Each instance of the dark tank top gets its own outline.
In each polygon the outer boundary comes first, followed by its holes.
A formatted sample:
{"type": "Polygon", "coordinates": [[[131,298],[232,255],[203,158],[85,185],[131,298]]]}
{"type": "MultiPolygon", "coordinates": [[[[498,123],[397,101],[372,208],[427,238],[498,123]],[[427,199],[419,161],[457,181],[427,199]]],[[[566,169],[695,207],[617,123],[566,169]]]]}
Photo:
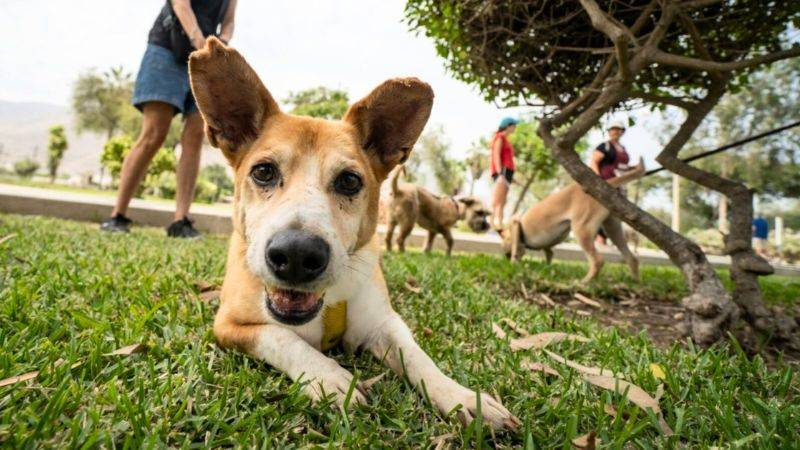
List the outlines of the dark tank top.
{"type": "MultiPolygon", "coordinates": [[[[217,29],[220,24],[222,16],[220,9],[223,5],[223,0],[191,0],[191,7],[197,19],[199,25],[204,35],[216,34],[217,29]]],[[[172,25],[173,16],[169,4],[169,0],[162,8],[149,33],[148,42],[171,50],[170,30],[172,25]]],[[[178,20],[176,16],[173,20],[178,20]]]]}

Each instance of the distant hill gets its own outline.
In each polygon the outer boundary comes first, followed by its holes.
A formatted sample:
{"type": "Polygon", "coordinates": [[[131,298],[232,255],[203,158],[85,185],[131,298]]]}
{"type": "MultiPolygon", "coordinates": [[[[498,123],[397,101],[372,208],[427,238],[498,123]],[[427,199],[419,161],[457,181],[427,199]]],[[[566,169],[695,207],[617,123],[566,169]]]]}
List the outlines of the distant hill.
{"type": "MultiPolygon", "coordinates": [[[[70,175],[98,174],[100,169],[99,158],[106,137],[88,132],[79,135],[75,130],[71,109],[66,106],[46,103],[24,102],[13,102],[0,100],[0,168],[26,157],[34,157],[45,167],[48,130],[51,126],[60,124],[66,127],[69,147],[64,156],[59,173],[70,175]]],[[[218,150],[205,146],[203,156],[203,166],[214,163],[224,163],[224,159],[218,150]]]]}

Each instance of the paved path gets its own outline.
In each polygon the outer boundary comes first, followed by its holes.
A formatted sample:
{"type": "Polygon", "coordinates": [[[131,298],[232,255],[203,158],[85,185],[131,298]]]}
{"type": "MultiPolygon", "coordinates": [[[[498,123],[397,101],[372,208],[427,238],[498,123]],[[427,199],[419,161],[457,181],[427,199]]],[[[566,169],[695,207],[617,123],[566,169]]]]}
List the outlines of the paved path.
{"type": "MultiPolygon", "coordinates": [[[[110,214],[115,197],[101,194],[81,193],[50,189],[0,184],[0,212],[49,216],[82,221],[99,222],[110,214]]],[[[173,202],[133,199],[128,214],[137,224],[164,227],[172,221],[174,208],[173,202]]],[[[229,233],[231,229],[230,216],[230,205],[207,205],[197,204],[192,206],[192,217],[198,229],[211,233],[229,233]]],[[[495,234],[483,235],[454,231],[454,251],[490,253],[500,253],[499,237],[495,234]]],[[[564,243],[554,248],[554,255],[556,259],[585,261],[585,257],[578,244],[564,243]]],[[[660,265],[673,265],[663,252],[640,247],[636,253],[643,264],[660,265]]],[[[776,274],[791,276],[800,276],[800,266],[784,265],[776,265],[776,274]]],[[[622,262],[619,254],[614,247],[605,247],[600,250],[607,261],[622,262]]],[[[422,246],[426,235],[420,229],[414,229],[408,243],[413,246],[422,246]]],[[[729,267],[730,257],[709,255],[709,259],[715,267],[729,267]]],[[[443,240],[438,236],[435,246],[440,249],[445,247],[443,240]]],[[[385,228],[379,225],[378,234],[383,235],[385,228]]]]}

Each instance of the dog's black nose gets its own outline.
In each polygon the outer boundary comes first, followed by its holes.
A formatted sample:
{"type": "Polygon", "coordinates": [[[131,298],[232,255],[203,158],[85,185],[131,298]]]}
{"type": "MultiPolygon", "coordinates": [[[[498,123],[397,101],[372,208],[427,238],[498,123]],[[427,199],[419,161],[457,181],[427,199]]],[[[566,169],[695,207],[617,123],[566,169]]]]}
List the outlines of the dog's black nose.
{"type": "Polygon", "coordinates": [[[288,283],[296,284],[309,282],[320,276],[325,270],[328,264],[330,256],[330,248],[327,242],[315,234],[301,230],[289,229],[277,233],[267,244],[266,255],[266,263],[277,278],[288,283]]]}

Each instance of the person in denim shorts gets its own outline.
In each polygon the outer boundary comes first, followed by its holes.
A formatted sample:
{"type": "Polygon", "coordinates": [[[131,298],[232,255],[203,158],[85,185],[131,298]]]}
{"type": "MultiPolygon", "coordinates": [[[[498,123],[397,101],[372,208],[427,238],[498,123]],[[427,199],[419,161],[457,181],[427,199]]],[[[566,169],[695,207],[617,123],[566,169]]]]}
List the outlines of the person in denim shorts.
{"type": "Polygon", "coordinates": [[[179,113],[183,115],[183,128],[180,141],[181,153],[177,168],[176,209],[173,222],[167,229],[167,235],[174,237],[195,237],[199,235],[188,218],[188,211],[193,199],[196,180],[199,171],[201,150],[204,136],[204,125],[191,91],[187,63],[179,58],[173,50],[170,34],[176,19],[192,46],[197,49],[204,47],[205,36],[199,24],[211,24],[218,37],[227,43],[233,35],[236,0],[167,0],[149,33],[148,44],[140,65],[135,84],[132,102],[143,114],[141,131],[131,151],[123,162],[116,204],[111,217],[102,223],[101,230],[119,232],[128,232],[132,221],[126,215],[130,201],[143,178],[154,155],[163,144],[169,130],[173,116],[179,113]]]}

